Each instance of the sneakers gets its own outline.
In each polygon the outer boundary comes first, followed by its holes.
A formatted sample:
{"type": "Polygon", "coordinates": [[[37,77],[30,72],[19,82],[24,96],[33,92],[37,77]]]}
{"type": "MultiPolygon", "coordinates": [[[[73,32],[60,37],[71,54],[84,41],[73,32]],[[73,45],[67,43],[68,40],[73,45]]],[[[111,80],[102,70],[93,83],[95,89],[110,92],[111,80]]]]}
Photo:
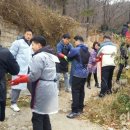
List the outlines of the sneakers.
{"type": "Polygon", "coordinates": [[[10,107],[13,111],[18,112],[20,111],[20,108],[16,105],[18,104],[12,104],[10,107]]]}
{"type": "Polygon", "coordinates": [[[71,88],[67,88],[66,87],[65,92],[71,92],[71,88]]]}
{"type": "Polygon", "coordinates": [[[68,114],[67,117],[68,118],[72,119],[80,115],[79,111],[78,113],[72,112],[68,114]]]}
{"type": "Polygon", "coordinates": [[[106,94],[100,93],[98,96],[101,98],[103,98],[105,95],[106,94]]]}
{"type": "Polygon", "coordinates": [[[100,88],[99,83],[95,83],[95,87],[100,88]]]}

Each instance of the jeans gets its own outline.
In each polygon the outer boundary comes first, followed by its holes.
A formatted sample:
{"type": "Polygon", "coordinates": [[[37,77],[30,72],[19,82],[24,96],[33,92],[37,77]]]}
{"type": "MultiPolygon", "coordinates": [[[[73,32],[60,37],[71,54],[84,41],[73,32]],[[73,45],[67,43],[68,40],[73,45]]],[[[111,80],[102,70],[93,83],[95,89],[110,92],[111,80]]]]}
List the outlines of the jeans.
{"type": "Polygon", "coordinates": [[[115,66],[104,66],[106,67],[102,67],[102,73],[101,71],[102,75],[101,84],[101,89],[100,93],[103,94],[104,94],[108,91],[111,91],[112,85],[112,79],[115,66]]]}
{"type": "Polygon", "coordinates": [[[52,130],[51,127],[51,125],[49,115],[45,114],[47,115],[38,114],[34,112],[32,114],[32,118],[33,130],[52,130]]]}
{"type": "Polygon", "coordinates": [[[82,111],[84,107],[84,100],[85,94],[84,87],[86,79],[87,78],[81,78],[73,76],[72,79],[72,112],[76,112],[75,113],[82,111]]]}
{"type": "Polygon", "coordinates": [[[11,104],[16,104],[18,100],[21,90],[19,89],[12,89],[11,92],[11,104]]]}
{"type": "Polygon", "coordinates": [[[6,101],[0,101],[0,121],[4,121],[5,119],[5,113],[6,101]]]}
{"type": "Polygon", "coordinates": [[[62,74],[63,74],[64,77],[64,81],[65,89],[70,89],[69,80],[68,72],[63,73],[58,73],[57,74],[57,86],[58,90],[60,86],[59,87],[59,83],[61,75],[62,74]]]}

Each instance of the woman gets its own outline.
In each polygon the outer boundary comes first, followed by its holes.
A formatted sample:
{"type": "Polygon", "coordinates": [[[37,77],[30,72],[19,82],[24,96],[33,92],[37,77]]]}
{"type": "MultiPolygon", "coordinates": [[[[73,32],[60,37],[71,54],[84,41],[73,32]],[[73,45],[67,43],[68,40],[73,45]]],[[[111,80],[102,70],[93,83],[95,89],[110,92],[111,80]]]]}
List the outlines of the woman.
{"type": "Polygon", "coordinates": [[[91,88],[90,82],[92,73],[93,73],[95,81],[95,87],[98,87],[99,89],[99,85],[97,75],[97,66],[96,61],[97,51],[99,48],[99,43],[98,42],[94,42],[93,45],[92,49],[90,53],[90,56],[88,65],[87,70],[88,70],[87,85],[87,86],[90,90],[91,88]]]}

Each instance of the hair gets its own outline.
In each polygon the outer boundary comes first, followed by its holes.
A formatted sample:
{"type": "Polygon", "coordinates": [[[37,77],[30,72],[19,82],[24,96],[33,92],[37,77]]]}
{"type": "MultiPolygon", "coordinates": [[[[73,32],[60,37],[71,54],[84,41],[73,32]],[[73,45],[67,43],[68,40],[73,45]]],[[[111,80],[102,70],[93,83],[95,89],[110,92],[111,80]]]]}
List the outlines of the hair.
{"type": "Polygon", "coordinates": [[[47,46],[45,45],[47,44],[45,38],[42,36],[35,36],[31,39],[31,43],[34,42],[37,44],[39,43],[43,46],[47,46]]]}
{"type": "Polygon", "coordinates": [[[92,48],[95,49],[95,48],[96,43],[99,47],[100,45],[96,40],[93,44],[92,48]]]}
{"type": "Polygon", "coordinates": [[[74,37],[74,40],[76,41],[80,40],[78,41],[84,42],[84,40],[82,36],[77,35],[77,36],[74,37]]]}
{"type": "Polygon", "coordinates": [[[104,35],[103,39],[110,39],[111,41],[111,37],[107,35],[104,35]]]}
{"type": "Polygon", "coordinates": [[[30,28],[26,29],[25,30],[24,32],[26,33],[27,32],[32,32],[33,33],[32,29],[28,29],[30,28]]]}
{"type": "Polygon", "coordinates": [[[61,37],[65,39],[67,39],[65,38],[70,39],[71,38],[69,33],[65,34],[61,37]]]}

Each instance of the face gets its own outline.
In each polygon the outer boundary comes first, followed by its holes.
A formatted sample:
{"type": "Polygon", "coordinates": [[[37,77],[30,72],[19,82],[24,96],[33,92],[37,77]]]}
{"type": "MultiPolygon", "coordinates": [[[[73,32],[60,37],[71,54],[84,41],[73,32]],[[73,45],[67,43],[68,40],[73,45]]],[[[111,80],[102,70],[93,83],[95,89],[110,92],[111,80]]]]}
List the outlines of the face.
{"type": "Polygon", "coordinates": [[[97,44],[95,44],[95,49],[98,50],[99,49],[99,45],[97,44]]]}
{"type": "Polygon", "coordinates": [[[69,44],[70,40],[71,39],[66,38],[64,39],[63,37],[62,41],[63,39],[64,44],[69,44]]]}
{"type": "Polygon", "coordinates": [[[28,41],[30,41],[32,38],[32,32],[30,31],[26,31],[24,35],[25,39],[28,41]]]}
{"type": "Polygon", "coordinates": [[[80,41],[78,40],[76,40],[78,41],[74,40],[74,45],[76,46],[80,44],[80,41]]]}
{"type": "Polygon", "coordinates": [[[32,42],[32,48],[34,52],[35,52],[42,48],[41,44],[39,43],[32,42]]]}

